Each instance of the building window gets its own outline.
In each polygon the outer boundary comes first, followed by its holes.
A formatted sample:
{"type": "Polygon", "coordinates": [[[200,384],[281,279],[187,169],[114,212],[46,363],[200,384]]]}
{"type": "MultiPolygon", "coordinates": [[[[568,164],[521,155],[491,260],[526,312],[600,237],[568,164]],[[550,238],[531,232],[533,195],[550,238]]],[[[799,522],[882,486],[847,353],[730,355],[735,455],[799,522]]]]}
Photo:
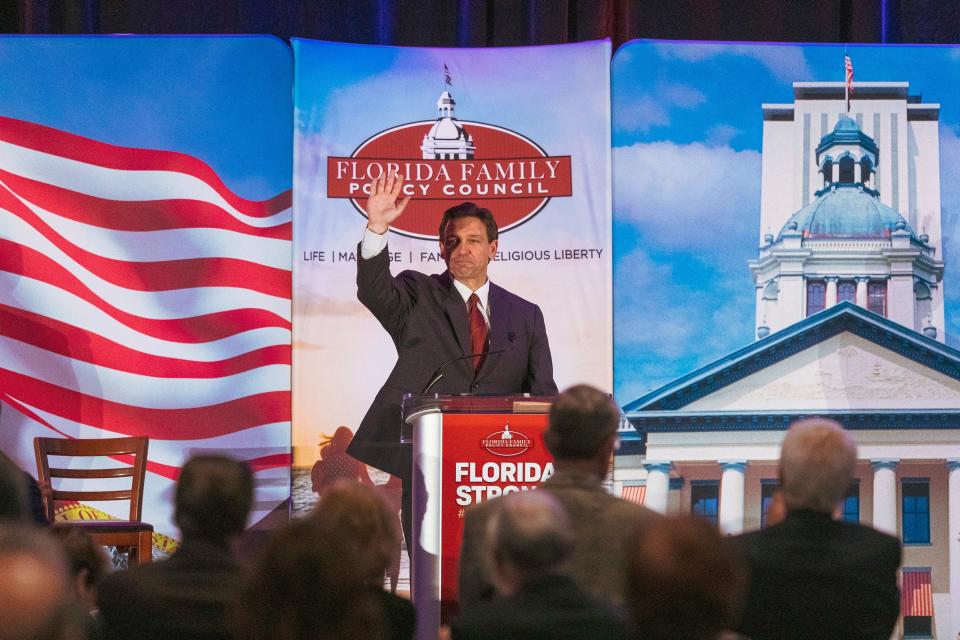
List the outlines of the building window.
{"type": "Polygon", "coordinates": [[[870,281],[867,286],[867,309],[881,316],[886,316],[886,281],[878,281],[876,282],[870,281]]]}
{"type": "Polygon", "coordinates": [[[861,179],[864,184],[868,184],[870,179],[870,175],[873,170],[872,163],[868,157],[864,157],[861,161],[861,179]]]}
{"type": "Polygon", "coordinates": [[[693,482],[691,485],[691,514],[702,518],[715,526],[718,526],[719,482],[693,482]]]}
{"type": "Polygon", "coordinates": [[[932,616],[903,616],[903,638],[932,638],[932,616]]]}
{"type": "Polygon", "coordinates": [[[842,504],[843,507],[841,519],[848,522],[859,523],[860,519],[860,489],[858,481],[854,481],[844,496],[842,504]]]}
{"type": "Polygon", "coordinates": [[[930,544],[930,538],[929,479],[905,479],[902,483],[902,539],[905,544],[930,544]]]}
{"type": "Polygon", "coordinates": [[[779,489],[779,482],[776,480],[761,480],[761,528],[766,528],[768,525],[768,515],[771,504],[775,495],[779,489]]]}
{"type": "Polygon", "coordinates": [[[856,283],[852,281],[842,281],[838,283],[837,292],[837,297],[838,303],[843,301],[856,302],[856,283]]]}
{"type": "Polygon", "coordinates": [[[824,162],[822,170],[823,178],[823,186],[826,187],[832,182],[832,178],[833,164],[832,160],[828,158],[824,162]]]}
{"type": "Polygon", "coordinates": [[[807,308],[806,315],[809,316],[825,309],[825,300],[826,286],[823,281],[807,281],[807,308]]]}
{"type": "Polygon", "coordinates": [[[855,162],[852,156],[847,155],[839,159],[839,176],[838,183],[854,183],[854,168],[855,162]]]}

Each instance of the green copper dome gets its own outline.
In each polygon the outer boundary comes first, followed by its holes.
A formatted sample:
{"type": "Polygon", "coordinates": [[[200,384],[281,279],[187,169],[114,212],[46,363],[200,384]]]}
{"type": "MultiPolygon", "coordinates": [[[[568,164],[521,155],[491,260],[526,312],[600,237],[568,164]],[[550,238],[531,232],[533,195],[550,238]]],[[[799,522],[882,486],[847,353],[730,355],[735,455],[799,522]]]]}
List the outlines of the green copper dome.
{"type": "Polygon", "coordinates": [[[878,198],[855,187],[841,186],[824,194],[794,214],[788,221],[780,235],[785,231],[792,230],[801,232],[804,238],[836,238],[869,239],[888,238],[899,227],[915,236],[913,231],[896,210],[880,202],[878,198]]]}
{"type": "Polygon", "coordinates": [[[830,148],[839,145],[856,145],[870,152],[876,156],[878,153],[878,149],[873,139],[862,132],[856,122],[847,115],[842,114],[832,132],[822,138],[816,150],[817,157],[830,148]]]}

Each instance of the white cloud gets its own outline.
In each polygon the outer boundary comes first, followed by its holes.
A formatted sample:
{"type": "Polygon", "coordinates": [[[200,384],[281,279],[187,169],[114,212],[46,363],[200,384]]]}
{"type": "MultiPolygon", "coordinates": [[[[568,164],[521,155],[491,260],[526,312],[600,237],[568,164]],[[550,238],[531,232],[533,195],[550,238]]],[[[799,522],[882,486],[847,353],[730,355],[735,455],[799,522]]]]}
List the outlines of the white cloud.
{"type": "Polygon", "coordinates": [[[721,124],[712,127],[708,130],[706,144],[711,147],[719,147],[728,146],[731,141],[741,133],[741,130],[731,125],[721,124]]]}
{"type": "Polygon", "coordinates": [[[615,148],[613,154],[615,211],[621,220],[629,220],[642,230],[645,239],[660,247],[674,249],[701,250],[707,253],[722,253],[725,247],[749,247],[756,232],[759,216],[760,154],[752,150],[736,151],[728,147],[710,147],[701,143],[679,144],[668,142],[655,142],[615,148]]]}
{"type": "Polygon", "coordinates": [[[688,109],[696,108],[706,101],[706,95],[694,86],[678,83],[659,83],[652,93],[623,98],[617,103],[614,124],[618,130],[644,133],[657,126],[666,126],[670,124],[669,109],[673,107],[688,109]]]}
{"type": "Polygon", "coordinates": [[[695,87],[683,84],[665,84],[659,87],[659,92],[665,102],[684,108],[691,108],[696,107],[705,102],[706,98],[705,94],[695,87]]]}
{"type": "Polygon", "coordinates": [[[671,42],[655,44],[657,52],[664,58],[670,58],[693,62],[698,62],[721,55],[731,55],[752,58],[768,69],[778,80],[786,82],[804,81],[813,79],[813,75],[805,58],[802,47],[798,45],[740,44],[725,44],[671,42]]]}
{"type": "Polygon", "coordinates": [[[667,126],[670,122],[669,115],[662,103],[649,96],[643,96],[622,106],[618,106],[615,116],[616,125],[619,130],[645,132],[656,126],[667,126]]]}
{"type": "Polygon", "coordinates": [[[731,264],[726,268],[718,268],[708,282],[678,282],[671,262],[656,262],[641,247],[618,261],[616,267],[615,337],[618,354],[618,401],[625,403],[692,370],[747,344],[752,339],[754,292],[745,264],[731,264]]]}

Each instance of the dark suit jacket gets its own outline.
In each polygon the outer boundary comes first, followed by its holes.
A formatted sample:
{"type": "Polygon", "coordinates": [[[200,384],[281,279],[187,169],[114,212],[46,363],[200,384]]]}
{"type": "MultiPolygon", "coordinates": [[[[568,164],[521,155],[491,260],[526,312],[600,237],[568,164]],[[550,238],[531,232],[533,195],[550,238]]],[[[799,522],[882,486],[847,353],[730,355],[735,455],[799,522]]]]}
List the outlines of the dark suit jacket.
{"type": "Polygon", "coordinates": [[[237,595],[240,581],[239,569],[226,548],[202,541],[187,541],[169,559],[114,573],[104,578],[98,586],[98,601],[105,639],[180,640],[226,640],[230,637],[226,625],[227,610],[237,595]]]}
{"type": "Polygon", "coordinates": [[[625,620],[618,610],[593,598],[580,589],[571,578],[561,575],[551,575],[535,579],[526,585],[514,596],[476,604],[465,609],[460,617],[452,626],[453,640],[625,640],[631,637],[625,620]]]}
{"type": "MultiPolygon", "coordinates": [[[[550,492],[565,508],[573,528],[574,548],[570,558],[568,572],[580,588],[599,600],[619,605],[625,601],[628,558],[638,535],[661,519],[658,514],[634,503],[612,496],[605,491],[599,478],[593,474],[565,472],[561,469],[543,483],[540,488],[550,492]]],[[[486,560],[486,535],[488,523],[502,503],[498,497],[475,505],[466,511],[459,569],[459,601],[463,608],[493,598],[494,591],[486,560]]]]}
{"type": "MultiPolygon", "coordinates": [[[[388,248],[367,261],[358,256],[358,298],[374,315],[390,335],[399,354],[396,364],[362,421],[348,450],[351,455],[368,464],[402,478],[410,478],[410,454],[400,446],[401,400],[405,392],[419,393],[429,381],[434,371],[449,359],[472,354],[467,309],[448,272],[430,276],[414,271],[405,271],[393,277],[389,271],[388,248]]],[[[488,301],[490,316],[489,351],[508,349],[505,353],[489,355],[475,376],[471,358],[452,363],[444,369],[444,378],[431,390],[441,394],[509,394],[527,392],[539,395],[556,394],[551,356],[542,313],[537,306],[491,283],[488,301]]]]}
{"type": "Polygon", "coordinates": [[[896,572],[901,559],[901,546],[896,538],[858,524],[832,520],[829,515],[806,511],[795,511],[779,524],[734,538],[745,558],[750,576],[750,583],[742,621],[738,630],[753,640],[779,640],[829,638],[888,640],[898,617],[899,595],[896,572]]]}

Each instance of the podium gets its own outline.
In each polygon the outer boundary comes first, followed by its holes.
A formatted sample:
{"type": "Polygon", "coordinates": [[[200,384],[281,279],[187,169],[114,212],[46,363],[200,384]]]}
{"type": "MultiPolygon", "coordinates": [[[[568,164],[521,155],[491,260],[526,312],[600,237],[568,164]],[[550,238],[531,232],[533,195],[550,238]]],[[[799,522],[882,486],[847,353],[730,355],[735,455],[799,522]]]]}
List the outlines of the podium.
{"type": "Polygon", "coordinates": [[[465,512],[471,505],[503,494],[532,489],[553,473],[553,462],[542,441],[552,396],[511,395],[507,396],[422,396],[407,394],[403,400],[402,441],[412,444],[413,544],[410,548],[412,595],[417,614],[417,640],[435,640],[440,624],[457,610],[458,562],[465,512]]]}

